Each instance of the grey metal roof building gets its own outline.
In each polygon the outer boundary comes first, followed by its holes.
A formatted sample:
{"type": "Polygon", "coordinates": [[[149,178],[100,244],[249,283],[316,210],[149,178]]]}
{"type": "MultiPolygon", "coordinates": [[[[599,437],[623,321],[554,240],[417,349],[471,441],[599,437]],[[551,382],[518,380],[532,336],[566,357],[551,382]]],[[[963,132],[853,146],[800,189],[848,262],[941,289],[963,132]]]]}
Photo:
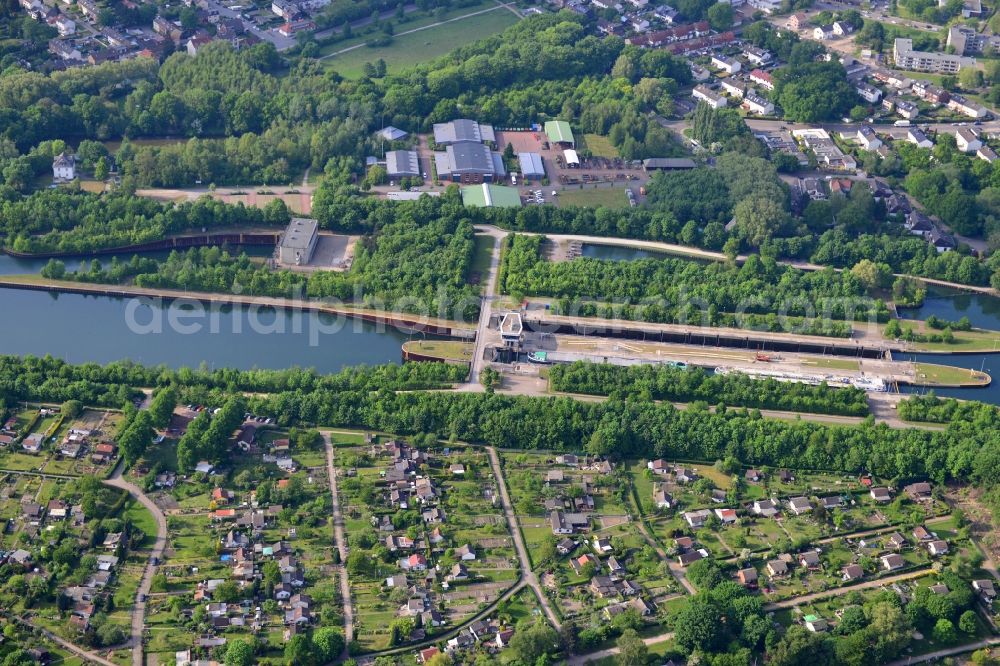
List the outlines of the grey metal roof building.
{"type": "Polygon", "coordinates": [[[318,220],[303,218],[292,218],[282,237],[279,248],[279,259],[282,263],[296,265],[306,264],[310,261],[318,239],[318,220]]]}
{"type": "Polygon", "coordinates": [[[439,145],[448,145],[463,142],[472,142],[481,143],[485,141],[495,142],[495,133],[493,127],[489,125],[483,125],[475,121],[467,119],[458,119],[445,123],[437,123],[433,125],[434,142],[439,145]]]}
{"type": "Polygon", "coordinates": [[[505,176],[506,172],[501,155],[489,149],[481,143],[461,142],[452,145],[448,145],[445,151],[435,153],[435,164],[438,178],[464,182],[482,182],[505,176]]]}
{"type": "Polygon", "coordinates": [[[402,150],[390,151],[386,153],[386,170],[389,177],[392,178],[420,176],[421,175],[418,155],[416,151],[402,150]]]}
{"type": "Polygon", "coordinates": [[[527,152],[518,154],[521,172],[524,177],[535,177],[542,178],[546,175],[541,155],[537,153],[527,152]]]}

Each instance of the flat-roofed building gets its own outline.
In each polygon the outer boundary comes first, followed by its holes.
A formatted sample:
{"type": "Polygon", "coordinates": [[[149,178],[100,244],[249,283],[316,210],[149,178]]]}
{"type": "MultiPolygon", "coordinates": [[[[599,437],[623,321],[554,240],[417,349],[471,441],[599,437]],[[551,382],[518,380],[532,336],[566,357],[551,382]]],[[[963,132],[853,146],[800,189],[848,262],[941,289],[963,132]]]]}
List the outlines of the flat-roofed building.
{"type": "Polygon", "coordinates": [[[525,178],[544,178],[546,174],[541,154],[529,152],[518,153],[518,157],[522,175],[525,178]]]}
{"type": "Polygon", "coordinates": [[[315,219],[299,218],[292,218],[281,239],[279,247],[279,259],[281,263],[291,265],[304,265],[310,261],[318,240],[318,223],[315,219]]]}
{"type": "Polygon", "coordinates": [[[387,173],[390,178],[412,177],[419,177],[421,174],[418,155],[416,151],[408,150],[397,150],[386,152],[386,169],[387,173]]]}
{"type": "Polygon", "coordinates": [[[439,179],[465,183],[475,183],[490,182],[506,175],[506,170],[504,166],[502,156],[481,143],[464,142],[447,145],[445,151],[435,153],[435,165],[439,179]]]}
{"type": "Polygon", "coordinates": [[[463,142],[471,142],[478,143],[495,141],[495,135],[494,128],[490,125],[485,125],[469,119],[458,119],[445,123],[437,123],[433,125],[434,142],[440,146],[445,146],[463,142]]]}
{"type": "Polygon", "coordinates": [[[962,67],[975,66],[975,59],[967,57],[944,53],[928,52],[913,50],[912,39],[896,38],[894,42],[893,55],[894,61],[897,68],[912,71],[931,72],[953,74],[958,73],[962,67]]]}

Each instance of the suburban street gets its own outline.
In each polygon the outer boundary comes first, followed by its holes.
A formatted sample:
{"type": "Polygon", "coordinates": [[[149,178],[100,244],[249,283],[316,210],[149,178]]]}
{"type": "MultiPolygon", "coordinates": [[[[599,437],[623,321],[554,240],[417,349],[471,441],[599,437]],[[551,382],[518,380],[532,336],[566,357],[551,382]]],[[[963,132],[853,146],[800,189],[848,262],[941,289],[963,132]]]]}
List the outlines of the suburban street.
{"type": "Polygon", "coordinates": [[[156,568],[155,562],[159,562],[166,544],[167,530],[166,518],[157,505],[139,488],[123,478],[124,459],[121,459],[111,477],[102,483],[124,490],[143,505],[154,517],[157,527],[157,534],[136,594],[135,603],[132,610],[131,637],[133,666],[144,666],[143,634],[145,621],[146,598],[149,594],[153,576],[156,568]]]}
{"type": "Polygon", "coordinates": [[[346,565],[348,550],[344,527],[344,521],[338,493],[336,470],[333,462],[334,458],[333,447],[330,437],[331,431],[322,431],[322,435],[324,440],[327,463],[327,470],[331,495],[335,546],[338,550],[340,555],[340,562],[336,567],[339,580],[340,590],[344,612],[345,651],[343,657],[347,655],[347,646],[354,638],[354,611],[346,565]]]}

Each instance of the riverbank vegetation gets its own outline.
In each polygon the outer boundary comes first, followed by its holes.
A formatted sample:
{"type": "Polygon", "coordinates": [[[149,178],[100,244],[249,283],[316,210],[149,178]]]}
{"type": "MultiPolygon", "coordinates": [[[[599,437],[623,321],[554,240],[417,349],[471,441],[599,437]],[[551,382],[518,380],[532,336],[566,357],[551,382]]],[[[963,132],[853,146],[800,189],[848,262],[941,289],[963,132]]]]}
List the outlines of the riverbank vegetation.
{"type": "Polygon", "coordinates": [[[869,413],[865,392],[854,388],[834,388],[782,382],[772,379],[755,379],[743,374],[713,375],[699,368],[675,368],[663,365],[618,366],[607,364],[577,362],[569,365],[555,365],[549,369],[550,388],[559,392],[610,396],[620,400],[658,400],[676,402],[703,402],[708,404],[841,415],[863,416],[869,413]]]}
{"type": "Polygon", "coordinates": [[[273,268],[244,254],[232,255],[216,246],[172,252],[162,261],[136,256],[124,263],[115,258],[106,266],[96,258],[77,271],[67,272],[62,261],[53,258],[42,270],[42,276],[53,279],[108,284],[122,284],[129,281],[140,287],[289,298],[330,298],[363,306],[382,307],[395,311],[401,308],[417,314],[474,321],[479,311],[478,289],[467,281],[476,254],[472,226],[461,219],[461,206],[444,210],[434,206],[425,209],[415,205],[409,209],[410,214],[381,226],[376,234],[358,243],[351,269],[345,272],[317,271],[308,274],[287,269],[273,268]]]}

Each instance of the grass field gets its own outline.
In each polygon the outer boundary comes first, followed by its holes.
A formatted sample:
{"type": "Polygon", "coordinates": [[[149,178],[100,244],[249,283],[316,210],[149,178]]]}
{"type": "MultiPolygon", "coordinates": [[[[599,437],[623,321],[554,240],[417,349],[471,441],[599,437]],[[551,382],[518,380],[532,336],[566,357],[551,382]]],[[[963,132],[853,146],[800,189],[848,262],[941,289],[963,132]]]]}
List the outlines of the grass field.
{"type": "Polygon", "coordinates": [[[450,340],[416,340],[405,343],[404,347],[409,351],[417,354],[434,356],[448,360],[471,361],[473,350],[473,343],[450,340]]]}
{"type": "Polygon", "coordinates": [[[596,157],[615,158],[620,156],[618,151],[611,143],[607,137],[595,134],[584,134],[583,141],[585,150],[589,150],[591,155],[596,157]]]}
{"type": "Polygon", "coordinates": [[[916,376],[915,383],[928,386],[941,385],[947,386],[968,385],[978,385],[984,381],[978,372],[959,367],[922,363],[916,363],[916,376]]]}
{"type": "Polygon", "coordinates": [[[624,208],[628,206],[627,197],[624,188],[613,187],[607,188],[573,189],[560,191],[559,195],[560,207],[566,207],[570,206],[589,207],[624,208]]]}
{"type": "MultiPolygon", "coordinates": [[[[397,32],[402,33],[443,20],[458,19],[446,24],[426,28],[413,33],[396,35],[388,46],[376,48],[362,46],[346,53],[321,60],[325,64],[347,78],[358,78],[362,75],[364,63],[383,59],[391,72],[441,56],[455,48],[495,34],[516,23],[518,19],[512,12],[502,8],[465,18],[459,18],[483,8],[469,7],[446,15],[440,19],[417,20],[397,26],[397,32]]],[[[330,47],[331,53],[352,46],[351,40],[330,47]]],[[[361,39],[354,43],[363,43],[368,39],[361,39]]]]}

